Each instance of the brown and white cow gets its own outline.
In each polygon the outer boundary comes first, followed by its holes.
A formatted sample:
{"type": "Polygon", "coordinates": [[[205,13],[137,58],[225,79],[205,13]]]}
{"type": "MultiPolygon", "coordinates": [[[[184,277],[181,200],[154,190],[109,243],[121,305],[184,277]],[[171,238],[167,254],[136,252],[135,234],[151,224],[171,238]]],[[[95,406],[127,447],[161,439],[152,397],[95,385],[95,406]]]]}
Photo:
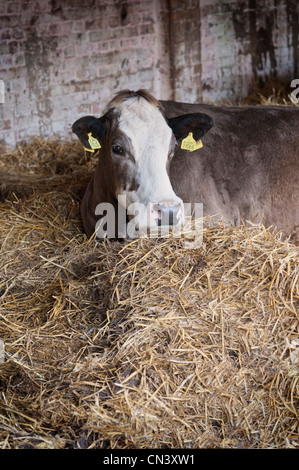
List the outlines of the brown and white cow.
{"type": "Polygon", "coordinates": [[[184,222],[184,203],[202,203],[204,215],[216,215],[233,224],[259,218],[267,226],[271,225],[284,230],[285,235],[290,235],[293,242],[299,243],[299,109],[292,107],[260,106],[244,107],[221,107],[180,103],[165,101],[159,102],[143,89],[136,92],[126,90],[121,92],[110,102],[104,115],[99,118],[88,116],[79,119],[71,126],[87,150],[100,146],[98,163],[94,174],[89,183],[81,205],[81,212],[84,228],[89,237],[93,234],[103,214],[97,209],[101,203],[107,203],[115,207],[115,229],[118,233],[119,208],[139,207],[133,220],[126,214],[126,235],[134,236],[136,225],[138,229],[154,226],[179,224],[184,222]],[[191,131],[196,142],[202,138],[203,147],[191,152],[179,146],[191,131]]]}

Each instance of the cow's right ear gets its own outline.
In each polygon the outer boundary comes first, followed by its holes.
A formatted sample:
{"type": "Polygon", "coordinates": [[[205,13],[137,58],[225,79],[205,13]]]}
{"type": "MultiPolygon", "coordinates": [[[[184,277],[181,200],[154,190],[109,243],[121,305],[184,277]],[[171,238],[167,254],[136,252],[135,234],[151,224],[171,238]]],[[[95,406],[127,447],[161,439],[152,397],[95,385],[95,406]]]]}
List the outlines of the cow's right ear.
{"type": "Polygon", "coordinates": [[[93,152],[97,149],[101,148],[101,142],[105,134],[106,129],[105,120],[104,118],[97,118],[93,116],[86,116],[77,120],[72,126],[72,130],[78,137],[83,144],[86,150],[93,152]]]}

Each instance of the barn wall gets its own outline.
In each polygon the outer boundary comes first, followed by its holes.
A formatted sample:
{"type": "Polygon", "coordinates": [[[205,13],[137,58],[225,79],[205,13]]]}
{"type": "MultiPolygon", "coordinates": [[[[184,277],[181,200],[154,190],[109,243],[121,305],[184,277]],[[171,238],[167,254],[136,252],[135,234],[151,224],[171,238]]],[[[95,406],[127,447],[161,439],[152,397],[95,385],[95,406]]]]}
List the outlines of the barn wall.
{"type": "Polygon", "coordinates": [[[245,96],[253,79],[265,81],[272,78],[282,79],[290,82],[299,75],[299,3],[295,0],[62,0],[18,0],[10,1],[0,0],[0,76],[5,86],[5,103],[0,105],[0,142],[12,145],[30,135],[59,135],[69,137],[71,124],[77,118],[85,114],[100,114],[114,93],[124,88],[148,88],[157,98],[172,99],[189,102],[215,102],[228,98],[233,101],[245,96]]]}
{"type": "Polygon", "coordinates": [[[205,102],[219,101],[224,98],[240,98],[245,97],[252,81],[263,82],[274,79],[289,83],[299,75],[299,49],[298,45],[299,35],[299,2],[288,0],[226,0],[222,2],[217,2],[209,0],[201,0],[201,27],[202,87],[203,91],[201,99],[205,102]]]}
{"type": "Polygon", "coordinates": [[[163,24],[167,18],[163,0],[140,1],[136,0],[46,0],[30,1],[16,0],[12,2],[0,0],[0,77],[5,83],[5,104],[0,104],[0,141],[12,145],[31,134],[48,136],[58,133],[66,136],[70,136],[70,126],[78,116],[85,114],[99,114],[115,92],[128,87],[135,89],[141,86],[149,89],[158,97],[167,97],[170,89],[169,80],[169,62],[166,45],[168,30],[163,24]]]}

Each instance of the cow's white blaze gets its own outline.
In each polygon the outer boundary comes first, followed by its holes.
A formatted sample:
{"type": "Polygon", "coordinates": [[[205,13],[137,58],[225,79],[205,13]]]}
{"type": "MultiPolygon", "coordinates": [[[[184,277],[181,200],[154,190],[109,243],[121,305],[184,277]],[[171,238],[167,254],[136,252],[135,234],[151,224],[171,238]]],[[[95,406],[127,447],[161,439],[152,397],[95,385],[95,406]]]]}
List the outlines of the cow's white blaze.
{"type": "MultiPolygon", "coordinates": [[[[151,203],[171,202],[181,204],[180,219],[181,224],[183,220],[183,202],[173,191],[167,171],[167,163],[172,137],[172,132],[158,108],[154,106],[144,99],[133,98],[129,98],[116,107],[120,114],[119,127],[122,132],[126,134],[131,141],[135,160],[139,186],[136,191],[127,191],[123,190],[122,194],[126,196],[127,207],[132,211],[134,202],[138,208],[138,213],[134,219],[134,225],[138,224],[140,229],[147,226],[156,224],[155,217],[149,213],[149,208],[151,203]]],[[[128,231],[133,230],[129,223],[128,231]]]]}

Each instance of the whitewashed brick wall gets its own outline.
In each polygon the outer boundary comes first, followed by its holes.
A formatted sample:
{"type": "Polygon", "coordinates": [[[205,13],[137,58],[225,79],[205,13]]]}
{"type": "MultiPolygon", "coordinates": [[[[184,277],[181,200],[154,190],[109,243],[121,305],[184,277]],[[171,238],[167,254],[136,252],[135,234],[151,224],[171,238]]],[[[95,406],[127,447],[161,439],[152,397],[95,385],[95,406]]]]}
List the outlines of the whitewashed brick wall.
{"type": "Polygon", "coordinates": [[[56,133],[67,138],[71,136],[70,128],[75,119],[84,114],[100,114],[107,103],[117,91],[126,88],[137,89],[141,87],[147,88],[158,97],[168,97],[170,93],[168,74],[169,64],[163,20],[165,1],[145,1],[131,0],[127,1],[100,0],[64,1],[48,0],[28,1],[16,0],[12,2],[0,0],[0,71],[0,77],[5,83],[5,103],[0,105],[0,142],[11,145],[31,135],[41,135],[50,136],[56,133]]]}
{"type": "Polygon", "coordinates": [[[100,115],[107,103],[117,91],[126,88],[134,89],[147,88],[159,99],[172,99],[188,102],[215,102],[227,98],[233,101],[246,95],[253,79],[264,80],[275,78],[290,82],[295,78],[299,78],[299,3],[295,0],[72,0],[0,0],[0,80],[4,83],[5,103],[0,103],[0,143],[13,146],[19,141],[35,135],[71,137],[71,124],[79,117],[85,114],[100,115]]]}

